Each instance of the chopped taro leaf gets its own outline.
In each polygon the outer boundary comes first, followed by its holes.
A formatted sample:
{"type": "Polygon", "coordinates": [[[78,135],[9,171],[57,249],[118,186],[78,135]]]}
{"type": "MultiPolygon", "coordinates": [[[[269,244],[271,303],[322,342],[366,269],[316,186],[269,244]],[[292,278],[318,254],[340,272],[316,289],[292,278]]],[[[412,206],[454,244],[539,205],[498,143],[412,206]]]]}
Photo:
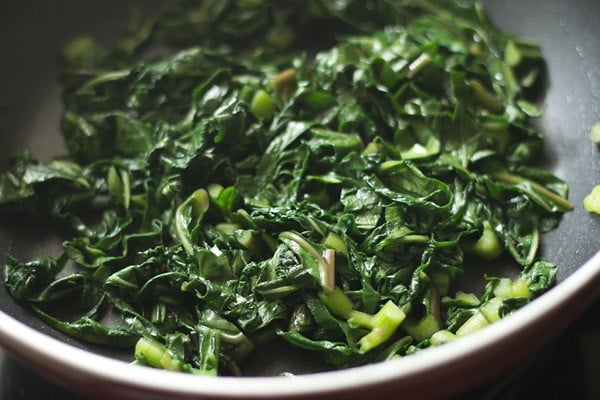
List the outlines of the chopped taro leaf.
{"type": "Polygon", "coordinates": [[[589,194],[584,197],[583,204],[586,210],[592,213],[599,214],[600,216],[600,185],[596,185],[589,194]]]}
{"type": "Polygon", "coordinates": [[[64,114],[61,123],[69,154],[41,163],[28,151],[15,156],[0,177],[0,210],[5,215],[20,213],[62,225],[64,254],[22,262],[9,256],[3,273],[8,292],[18,301],[29,306],[50,325],[83,341],[131,349],[140,365],[207,375],[239,374],[245,356],[277,337],[305,350],[318,353],[332,366],[343,368],[395,358],[458,338],[492,323],[544,292],[554,283],[557,266],[539,258],[540,234],[556,226],[563,213],[571,209],[566,182],[531,164],[542,149],[542,136],[528,121],[541,113],[531,89],[544,66],[539,46],[493,27],[478,3],[443,0],[338,2],[329,0],[280,2],[212,0],[197,3],[174,0],[107,49],[88,36],[75,39],[63,51],[64,114]],[[453,282],[471,266],[502,256],[523,271],[517,279],[485,276],[480,294],[465,293],[453,282]],[[68,320],[55,313],[57,304],[77,304],[68,320]],[[107,311],[121,317],[109,327],[103,323],[107,311]]]}

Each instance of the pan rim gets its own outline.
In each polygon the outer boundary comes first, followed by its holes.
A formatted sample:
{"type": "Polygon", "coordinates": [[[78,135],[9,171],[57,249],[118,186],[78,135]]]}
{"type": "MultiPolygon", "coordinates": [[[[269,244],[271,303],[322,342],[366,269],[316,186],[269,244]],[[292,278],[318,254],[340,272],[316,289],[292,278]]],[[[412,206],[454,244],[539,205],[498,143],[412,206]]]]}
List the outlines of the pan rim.
{"type": "MultiPolygon", "coordinates": [[[[342,370],[289,377],[205,377],[161,370],[135,365],[84,350],[49,336],[26,325],[0,310],[0,345],[13,355],[48,377],[63,384],[82,387],[91,384],[98,387],[98,383],[111,383],[101,386],[102,390],[114,393],[157,393],[188,397],[202,395],[215,397],[274,398],[285,396],[311,396],[389,384],[397,387],[409,382],[413,386],[419,383],[414,380],[422,374],[447,374],[446,368],[470,359],[471,364],[478,364],[486,350],[513,341],[516,336],[525,335],[536,337],[548,322],[563,329],[581,313],[600,292],[600,252],[598,252],[565,280],[537,299],[492,326],[470,335],[467,340],[462,339],[412,355],[408,358],[342,370]]],[[[539,346],[529,343],[533,349],[539,346]]]]}

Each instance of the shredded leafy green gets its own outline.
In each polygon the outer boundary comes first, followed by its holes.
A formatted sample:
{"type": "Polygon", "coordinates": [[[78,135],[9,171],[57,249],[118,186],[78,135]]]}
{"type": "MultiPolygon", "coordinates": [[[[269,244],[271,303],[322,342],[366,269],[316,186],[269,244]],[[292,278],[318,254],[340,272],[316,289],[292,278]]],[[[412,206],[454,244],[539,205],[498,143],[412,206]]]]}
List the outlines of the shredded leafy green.
{"type": "Polygon", "coordinates": [[[600,214],[600,185],[596,185],[587,196],[584,197],[583,204],[586,210],[593,213],[600,214]]]}
{"type": "Polygon", "coordinates": [[[600,145],[600,122],[598,123],[597,123],[591,128],[590,133],[590,139],[594,144],[599,145],[600,145]]]}
{"type": "Polygon", "coordinates": [[[0,176],[0,207],[5,216],[26,213],[57,224],[67,234],[60,257],[43,257],[23,262],[10,257],[5,267],[5,283],[12,296],[57,329],[85,341],[130,349],[140,364],[207,375],[238,373],[246,355],[279,337],[301,348],[321,354],[330,365],[343,368],[387,360],[439,345],[487,326],[538,296],[554,283],[557,266],[537,257],[542,233],[556,227],[562,213],[571,209],[566,182],[534,166],[542,147],[542,136],[528,122],[541,112],[535,105],[536,86],[544,68],[539,46],[498,30],[490,23],[479,3],[428,0],[310,1],[178,1],[172,1],[152,18],[140,20],[111,50],[102,49],[91,37],[80,38],[65,47],[63,131],[69,154],[43,163],[27,152],[18,155],[0,176]],[[497,258],[521,268],[514,277],[484,277],[487,287],[477,296],[454,284],[461,274],[482,274],[482,266],[497,258]],[[77,304],[78,316],[65,319],[53,313],[57,304],[77,304]],[[119,323],[105,324],[107,312],[119,315],[119,323]]]}

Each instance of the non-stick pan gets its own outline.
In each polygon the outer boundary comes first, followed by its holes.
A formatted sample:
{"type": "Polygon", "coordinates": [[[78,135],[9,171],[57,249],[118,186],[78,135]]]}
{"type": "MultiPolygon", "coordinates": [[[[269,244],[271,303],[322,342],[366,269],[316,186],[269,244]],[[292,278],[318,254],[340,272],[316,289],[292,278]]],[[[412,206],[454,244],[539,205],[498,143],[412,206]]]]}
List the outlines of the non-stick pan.
{"type": "MultiPolygon", "coordinates": [[[[495,23],[506,30],[529,37],[540,43],[547,62],[548,76],[544,95],[545,115],[535,122],[547,138],[545,150],[546,167],[571,184],[570,198],[576,208],[565,215],[559,228],[543,236],[542,256],[559,263],[558,285],[542,297],[505,319],[465,339],[396,361],[341,371],[323,372],[323,366],[309,358],[298,355],[283,345],[255,355],[249,370],[263,377],[211,378],[165,372],[127,364],[129,355],[107,352],[67,338],[41,323],[8,296],[3,285],[0,289],[0,344],[8,352],[50,379],[86,396],[102,398],[375,398],[400,398],[410,395],[413,399],[449,396],[505,373],[507,369],[544,346],[573,320],[600,292],[600,217],[589,213],[582,207],[582,200],[600,180],[600,151],[587,137],[591,128],[600,118],[600,0],[491,0],[483,2],[495,23]],[[296,377],[276,377],[283,370],[296,372],[296,377]]],[[[0,96],[6,104],[0,116],[0,164],[4,164],[9,155],[26,145],[44,160],[65,151],[58,126],[61,110],[57,55],[62,43],[78,34],[89,33],[109,43],[122,31],[132,4],[151,8],[157,1],[97,1],[65,0],[54,2],[28,0],[0,3],[0,96]]],[[[58,254],[58,239],[42,228],[26,226],[18,221],[0,221],[0,263],[4,263],[9,253],[23,260],[42,253],[58,254]]]]}

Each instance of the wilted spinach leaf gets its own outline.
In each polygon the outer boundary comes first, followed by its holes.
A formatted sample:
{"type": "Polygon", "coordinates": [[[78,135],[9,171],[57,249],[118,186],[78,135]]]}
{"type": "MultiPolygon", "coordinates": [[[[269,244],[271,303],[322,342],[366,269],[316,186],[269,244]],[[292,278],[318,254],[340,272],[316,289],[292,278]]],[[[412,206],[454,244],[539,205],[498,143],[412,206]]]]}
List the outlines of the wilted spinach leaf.
{"type": "Polygon", "coordinates": [[[544,69],[539,47],[493,27],[478,3],[446,1],[210,1],[169,1],[155,17],[142,21],[111,49],[103,49],[90,38],[79,39],[65,49],[63,130],[69,154],[41,164],[29,153],[18,154],[0,177],[0,206],[4,214],[19,212],[62,223],[66,233],[63,255],[22,262],[10,257],[5,268],[5,285],[16,300],[29,305],[49,324],[83,341],[133,348],[138,362],[156,367],[201,374],[236,374],[246,354],[277,336],[308,351],[320,352],[331,365],[347,367],[390,359],[451,340],[489,324],[531,300],[553,284],[556,266],[537,257],[541,234],[556,226],[562,213],[570,209],[565,182],[533,165],[542,148],[542,135],[528,123],[537,114],[531,89],[544,69]],[[520,278],[490,277],[481,296],[461,292],[453,283],[468,261],[487,262],[503,254],[523,269],[520,278]],[[53,313],[57,302],[77,303],[75,319],[66,320],[53,313]],[[108,312],[118,315],[117,326],[102,322],[108,312]]]}

